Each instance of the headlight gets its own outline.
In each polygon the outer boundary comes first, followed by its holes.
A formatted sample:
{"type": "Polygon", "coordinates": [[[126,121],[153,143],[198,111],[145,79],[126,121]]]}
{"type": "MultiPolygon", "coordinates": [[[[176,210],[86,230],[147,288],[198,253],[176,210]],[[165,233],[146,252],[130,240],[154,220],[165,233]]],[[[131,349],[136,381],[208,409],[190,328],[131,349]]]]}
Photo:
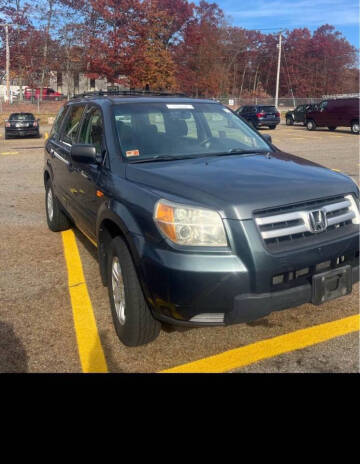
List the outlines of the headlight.
{"type": "Polygon", "coordinates": [[[353,224],[360,224],[360,220],[359,205],[358,200],[355,200],[352,194],[349,195],[345,196],[346,199],[350,201],[351,205],[349,208],[355,215],[355,216],[352,220],[353,224]]]}
{"type": "Polygon", "coordinates": [[[160,200],[155,204],[154,216],[154,220],[162,234],[168,238],[173,242],[179,245],[221,247],[227,246],[227,240],[223,224],[220,216],[216,211],[200,208],[191,207],[169,202],[165,200],[160,200]]]}

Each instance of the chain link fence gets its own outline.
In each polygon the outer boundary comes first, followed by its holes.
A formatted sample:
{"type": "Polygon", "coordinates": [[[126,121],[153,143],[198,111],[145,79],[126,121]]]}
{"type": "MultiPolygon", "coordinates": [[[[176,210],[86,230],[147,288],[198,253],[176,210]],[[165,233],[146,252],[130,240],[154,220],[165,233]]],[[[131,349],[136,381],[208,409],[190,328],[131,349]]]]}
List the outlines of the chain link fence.
{"type": "MultiPolygon", "coordinates": [[[[221,97],[219,100],[224,104],[236,108],[246,105],[260,105],[275,106],[275,98],[249,97],[238,98],[228,97],[221,97]]],[[[296,107],[297,105],[306,104],[313,104],[318,103],[323,99],[318,97],[305,98],[292,97],[278,98],[278,109],[285,110],[296,107]]]]}

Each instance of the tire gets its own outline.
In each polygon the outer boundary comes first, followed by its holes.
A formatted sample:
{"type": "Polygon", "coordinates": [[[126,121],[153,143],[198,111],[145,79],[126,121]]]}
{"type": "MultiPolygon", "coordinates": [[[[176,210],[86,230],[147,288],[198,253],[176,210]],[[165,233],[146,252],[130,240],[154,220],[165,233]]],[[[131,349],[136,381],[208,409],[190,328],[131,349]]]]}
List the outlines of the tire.
{"type": "Polygon", "coordinates": [[[270,127],[268,128],[272,130],[276,129],[276,125],[267,126],[270,127]]]}
{"type": "Polygon", "coordinates": [[[335,131],[337,127],[331,126],[330,126],[327,128],[331,131],[335,131]]]}
{"type": "Polygon", "coordinates": [[[287,125],[289,126],[294,124],[294,120],[290,117],[287,117],[286,120],[286,125],[287,125]]]}
{"type": "Polygon", "coordinates": [[[121,237],[115,237],[110,243],[107,254],[107,263],[108,291],[112,316],[116,333],[121,342],[127,346],[138,346],[146,344],[154,340],[159,334],[161,327],[161,323],[154,318],[147,304],[143,294],[131,255],[125,242],[121,237]],[[116,281],[120,284],[114,299],[114,290],[116,287],[116,281]],[[115,297],[117,300],[115,304],[115,297]]]}
{"type": "Polygon", "coordinates": [[[351,132],[354,134],[359,134],[359,122],[357,121],[353,121],[351,125],[351,132]]]}
{"type": "Polygon", "coordinates": [[[61,209],[59,202],[54,194],[52,186],[49,180],[46,185],[45,194],[45,205],[47,222],[48,226],[51,231],[56,232],[67,230],[71,227],[71,223],[69,219],[61,209]],[[50,206],[52,203],[52,211],[51,213],[50,206]]]}
{"type": "Polygon", "coordinates": [[[309,120],[306,122],[306,126],[308,130],[312,131],[316,129],[316,124],[313,120],[309,120]]]}

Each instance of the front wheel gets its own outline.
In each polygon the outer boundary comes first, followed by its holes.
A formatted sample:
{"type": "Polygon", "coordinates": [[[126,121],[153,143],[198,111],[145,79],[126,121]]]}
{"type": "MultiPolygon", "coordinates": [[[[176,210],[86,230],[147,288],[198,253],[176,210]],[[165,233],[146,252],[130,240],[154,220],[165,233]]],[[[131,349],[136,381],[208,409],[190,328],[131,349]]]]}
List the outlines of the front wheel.
{"type": "Polygon", "coordinates": [[[110,244],[107,255],[108,292],[114,326],[118,337],[123,344],[127,346],[137,346],[152,342],[160,333],[161,323],[154,318],[145,300],[130,253],[126,244],[121,237],[115,237],[110,244]]]}
{"type": "Polygon", "coordinates": [[[356,121],[352,123],[351,128],[351,132],[354,134],[359,134],[359,123],[360,122],[356,121]]]}
{"type": "Polygon", "coordinates": [[[294,124],[294,120],[290,117],[287,117],[286,120],[286,125],[287,125],[289,126],[294,124]]]}
{"type": "Polygon", "coordinates": [[[312,131],[316,129],[316,125],[314,121],[313,120],[309,120],[306,122],[306,126],[308,130],[312,131]]]}

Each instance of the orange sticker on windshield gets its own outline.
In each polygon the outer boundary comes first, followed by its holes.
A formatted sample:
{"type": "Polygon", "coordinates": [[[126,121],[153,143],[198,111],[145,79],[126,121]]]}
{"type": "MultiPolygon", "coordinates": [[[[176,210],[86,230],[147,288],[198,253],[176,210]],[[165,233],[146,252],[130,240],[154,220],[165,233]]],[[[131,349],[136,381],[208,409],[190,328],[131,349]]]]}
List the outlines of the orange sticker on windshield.
{"type": "Polygon", "coordinates": [[[129,157],[135,156],[139,156],[140,152],[139,154],[139,150],[128,150],[130,151],[126,151],[126,156],[129,157]]]}

